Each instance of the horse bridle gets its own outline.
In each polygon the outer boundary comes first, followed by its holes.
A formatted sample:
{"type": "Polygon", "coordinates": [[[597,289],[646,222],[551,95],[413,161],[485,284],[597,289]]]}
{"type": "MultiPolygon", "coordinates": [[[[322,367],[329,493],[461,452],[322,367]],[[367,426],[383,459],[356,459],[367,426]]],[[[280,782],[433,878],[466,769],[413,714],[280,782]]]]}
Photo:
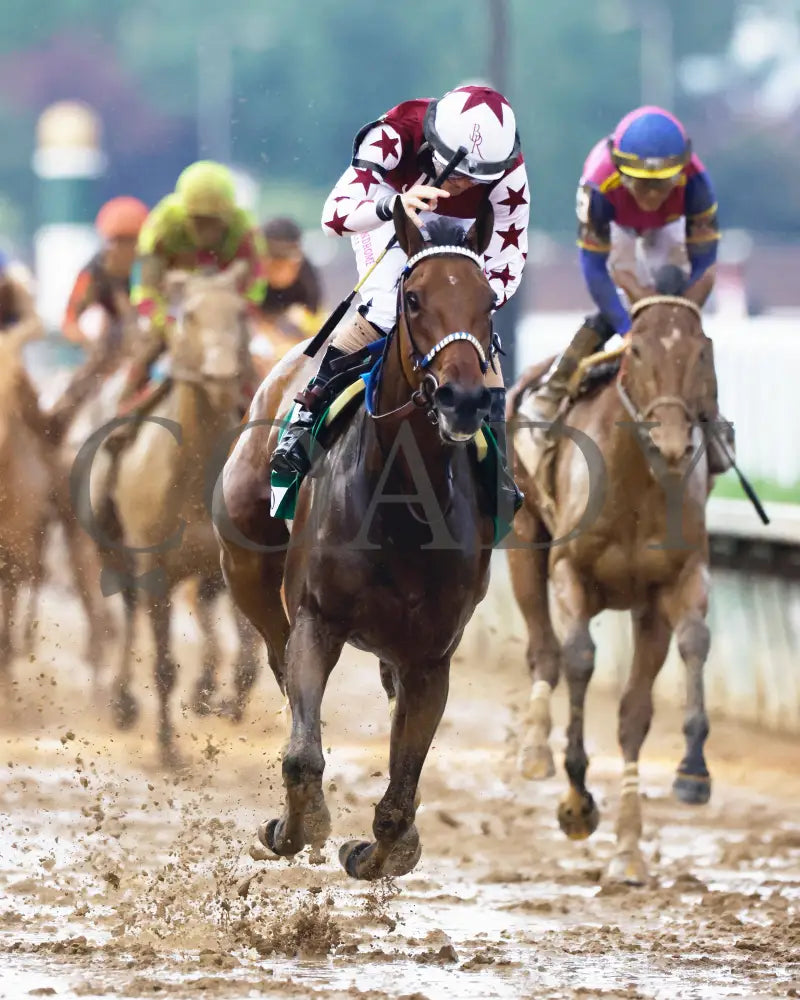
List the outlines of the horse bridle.
{"type": "Polygon", "coordinates": [[[405,327],[411,347],[412,372],[425,372],[422,382],[413,392],[409,401],[401,407],[383,414],[373,414],[374,419],[403,416],[417,408],[424,408],[431,422],[436,423],[437,419],[433,397],[439,386],[438,380],[432,372],[426,371],[437,356],[450,345],[457,342],[468,342],[477,352],[482,374],[487,373],[490,364],[494,370],[496,355],[501,352],[499,338],[492,333],[489,358],[477,337],[466,331],[454,331],[441,338],[425,355],[421,352],[415,340],[406,300],[406,280],[421,261],[436,256],[466,256],[483,272],[483,263],[479,255],[467,247],[456,245],[439,245],[426,248],[409,258],[398,280],[397,295],[397,323],[393,334],[388,337],[384,357],[394,335],[399,338],[401,322],[405,327]]]}
{"type": "MultiPolygon", "coordinates": [[[[645,423],[657,408],[665,406],[677,407],[683,410],[686,417],[692,425],[697,424],[700,418],[698,414],[693,412],[683,398],[673,395],[655,397],[643,410],[639,410],[633,402],[624,386],[621,372],[619,377],[615,381],[617,391],[624,408],[635,423],[645,423]]],[[[631,317],[635,318],[638,313],[651,306],[661,304],[681,306],[690,309],[702,320],[702,315],[700,307],[692,301],[681,296],[663,295],[653,295],[641,299],[634,303],[630,310],[631,317]]]]}

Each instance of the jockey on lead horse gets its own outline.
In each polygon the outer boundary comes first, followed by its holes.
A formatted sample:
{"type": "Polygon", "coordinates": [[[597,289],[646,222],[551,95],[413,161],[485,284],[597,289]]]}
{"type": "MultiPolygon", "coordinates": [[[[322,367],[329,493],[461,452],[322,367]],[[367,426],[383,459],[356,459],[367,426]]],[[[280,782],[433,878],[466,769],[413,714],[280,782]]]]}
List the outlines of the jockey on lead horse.
{"type": "MultiPolygon", "coordinates": [[[[554,421],[567,394],[569,383],[581,360],[595,352],[614,334],[626,335],[632,325],[628,306],[615,285],[614,272],[628,272],[644,287],[653,286],[656,273],[666,265],[677,265],[688,274],[688,285],[702,287],[702,300],[712,291],[719,236],[716,199],[708,172],[696,154],[682,124],[670,113],[658,107],[646,106],[633,110],[620,121],[612,135],[600,140],[587,156],[577,191],[578,240],[582,273],[599,313],[587,318],[563,354],[557,358],[535,396],[529,417],[546,422],[554,421]]],[[[720,445],[714,434],[707,434],[710,471],[718,474],[730,468],[732,439],[727,437],[728,448],[720,445]]],[[[546,429],[533,429],[530,459],[535,466],[553,440],[546,429]]],[[[718,411],[701,415],[712,424],[720,419],[718,411]]]]}
{"type": "MultiPolygon", "coordinates": [[[[439,100],[423,99],[404,102],[361,129],[355,139],[352,160],[324,204],[321,227],[326,234],[351,237],[360,278],[369,270],[394,233],[392,213],[395,200],[400,197],[404,209],[420,227],[440,215],[461,221],[466,232],[487,200],[494,211],[493,235],[483,259],[485,273],[496,296],[497,309],[516,292],[525,265],[530,192],[513,111],[503,95],[486,86],[463,86],[449,92],[439,100]],[[430,184],[461,145],[467,149],[467,157],[440,190],[430,184]]],[[[395,245],[383,258],[360,289],[362,304],[350,323],[334,336],[312,381],[299,397],[290,422],[272,457],[272,469],[283,474],[305,474],[310,466],[310,433],[315,421],[331,401],[327,387],[334,374],[333,362],[387,335],[395,323],[398,280],[407,262],[403,250],[395,245]]],[[[505,390],[499,364],[485,376],[492,398],[489,421],[500,449],[503,466],[499,486],[500,503],[515,511],[522,499],[507,469],[505,450],[505,390]]]]}

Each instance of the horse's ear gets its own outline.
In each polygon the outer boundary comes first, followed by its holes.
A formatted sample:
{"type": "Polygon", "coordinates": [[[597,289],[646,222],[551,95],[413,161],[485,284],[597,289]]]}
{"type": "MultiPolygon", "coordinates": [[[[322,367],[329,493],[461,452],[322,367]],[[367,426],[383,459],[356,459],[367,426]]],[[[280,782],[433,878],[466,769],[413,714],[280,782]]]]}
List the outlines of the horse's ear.
{"type": "Polygon", "coordinates": [[[250,267],[249,262],[242,260],[238,260],[225,269],[219,276],[219,284],[223,287],[237,290],[245,280],[250,267]]]}
{"type": "Polygon", "coordinates": [[[475,222],[467,233],[466,238],[469,247],[480,256],[484,254],[492,238],[494,229],[494,212],[491,204],[487,198],[479,209],[475,222]]]}
{"type": "Polygon", "coordinates": [[[655,288],[642,286],[631,272],[624,270],[614,269],[611,274],[614,283],[625,292],[631,304],[633,304],[639,300],[654,295],[655,288]]]}
{"type": "Polygon", "coordinates": [[[397,239],[400,246],[409,258],[423,249],[424,241],[420,230],[406,213],[399,194],[395,199],[393,210],[393,218],[397,239]]]}
{"type": "Polygon", "coordinates": [[[715,277],[715,268],[713,265],[704,272],[702,276],[689,287],[685,293],[685,297],[700,307],[703,307],[710,294],[713,289],[715,277]]]}
{"type": "Polygon", "coordinates": [[[167,272],[164,283],[167,298],[170,305],[175,306],[183,301],[188,283],[191,276],[190,273],[184,270],[171,270],[167,272]]]}

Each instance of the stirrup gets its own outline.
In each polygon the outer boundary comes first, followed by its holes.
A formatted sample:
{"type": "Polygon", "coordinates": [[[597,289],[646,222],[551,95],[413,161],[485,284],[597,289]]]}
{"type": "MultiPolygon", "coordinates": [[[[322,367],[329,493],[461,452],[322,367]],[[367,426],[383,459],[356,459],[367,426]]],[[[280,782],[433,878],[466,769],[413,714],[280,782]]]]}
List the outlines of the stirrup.
{"type": "Polygon", "coordinates": [[[311,466],[308,445],[311,440],[311,433],[317,418],[309,409],[301,409],[286,427],[272,455],[270,463],[271,470],[281,475],[291,476],[295,474],[302,477],[307,474],[311,466]]]}

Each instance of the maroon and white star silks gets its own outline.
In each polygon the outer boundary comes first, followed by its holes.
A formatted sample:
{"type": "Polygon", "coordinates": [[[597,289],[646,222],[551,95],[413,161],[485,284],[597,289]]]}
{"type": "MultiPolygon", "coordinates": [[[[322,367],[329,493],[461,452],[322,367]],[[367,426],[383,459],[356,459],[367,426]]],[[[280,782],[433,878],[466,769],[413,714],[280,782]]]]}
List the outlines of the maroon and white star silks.
{"type": "MultiPolygon", "coordinates": [[[[365,126],[356,137],[351,165],[345,170],[326,201],[322,213],[322,229],[329,235],[352,237],[360,276],[373,263],[394,232],[391,214],[394,198],[417,183],[430,182],[434,174],[430,151],[425,145],[422,122],[430,100],[414,100],[398,105],[380,119],[365,126]]],[[[494,212],[494,231],[484,259],[485,272],[500,306],[514,294],[525,266],[530,203],[530,191],[523,158],[521,154],[501,178],[488,184],[474,185],[461,195],[440,200],[435,214],[462,220],[465,228],[471,225],[483,201],[488,198],[494,212]]],[[[381,327],[389,329],[394,319],[396,281],[406,259],[398,247],[384,259],[361,291],[363,301],[369,303],[367,317],[381,327]]],[[[503,104],[498,100],[498,107],[490,109],[498,116],[503,114],[503,104]]]]}

